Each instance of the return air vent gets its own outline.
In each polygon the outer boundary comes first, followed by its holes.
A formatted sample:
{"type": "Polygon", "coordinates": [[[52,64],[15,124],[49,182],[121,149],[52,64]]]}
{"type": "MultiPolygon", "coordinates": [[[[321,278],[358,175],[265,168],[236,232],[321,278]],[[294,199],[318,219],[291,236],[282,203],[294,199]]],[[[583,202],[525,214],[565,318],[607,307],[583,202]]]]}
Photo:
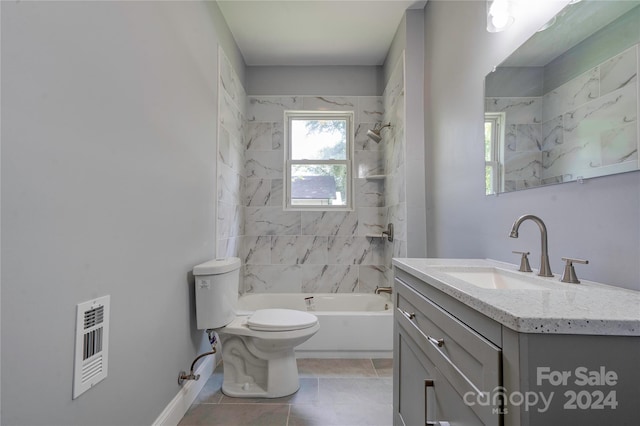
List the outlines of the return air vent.
{"type": "Polygon", "coordinates": [[[109,316],[110,296],[105,296],[100,298],[78,304],[77,309],[75,355],[73,399],[75,399],[107,376],[107,372],[109,324],[109,316]]]}

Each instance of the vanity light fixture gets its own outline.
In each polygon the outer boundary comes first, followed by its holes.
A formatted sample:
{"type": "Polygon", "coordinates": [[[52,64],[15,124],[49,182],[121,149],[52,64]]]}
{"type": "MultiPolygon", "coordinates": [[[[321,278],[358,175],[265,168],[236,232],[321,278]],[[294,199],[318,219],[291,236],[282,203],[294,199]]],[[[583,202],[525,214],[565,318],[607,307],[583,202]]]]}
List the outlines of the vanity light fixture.
{"type": "Polygon", "coordinates": [[[506,30],[515,20],[511,10],[512,6],[510,0],[487,0],[487,32],[500,32],[506,30]]]}

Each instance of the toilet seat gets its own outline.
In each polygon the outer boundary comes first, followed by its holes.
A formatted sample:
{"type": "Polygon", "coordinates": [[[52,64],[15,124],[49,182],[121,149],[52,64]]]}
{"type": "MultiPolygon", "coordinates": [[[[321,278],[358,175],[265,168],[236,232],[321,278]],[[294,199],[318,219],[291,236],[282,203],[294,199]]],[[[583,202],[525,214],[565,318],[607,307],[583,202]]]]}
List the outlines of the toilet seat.
{"type": "Polygon", "coordinates": [[[262,309],[254,312],[247,320],[246,324],[250,329],[258,331],[290,331],[299,330],[311,327],[317,324],[317,317],[306,312],[288,309],[262,309]]]}

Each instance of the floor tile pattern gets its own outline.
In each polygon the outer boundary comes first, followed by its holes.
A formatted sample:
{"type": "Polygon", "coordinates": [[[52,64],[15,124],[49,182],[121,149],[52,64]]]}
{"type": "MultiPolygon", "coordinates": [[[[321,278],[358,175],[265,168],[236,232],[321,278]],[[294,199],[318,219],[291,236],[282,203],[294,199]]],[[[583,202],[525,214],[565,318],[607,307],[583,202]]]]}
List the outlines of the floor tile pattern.
{"type": "Polygon", "coordinates": [[[223,364],[218,366],[180,423],[179,426],[213,425],[220,426],[359,426],[388,426],[392,424],[392,359],[298,359],[298,365],[300,380],[300,388],[298,392],[286,397],[271,399],[234,398],[224,395],[221,391],[223,375],[223,364]]]}

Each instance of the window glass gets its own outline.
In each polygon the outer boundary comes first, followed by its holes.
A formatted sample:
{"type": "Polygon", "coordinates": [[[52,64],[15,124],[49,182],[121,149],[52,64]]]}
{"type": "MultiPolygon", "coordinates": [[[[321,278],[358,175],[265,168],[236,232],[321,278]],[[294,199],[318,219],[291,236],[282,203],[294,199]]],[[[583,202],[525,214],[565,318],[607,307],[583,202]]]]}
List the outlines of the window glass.
{"type": "Polygon", "coordinates": [[[347,122],[344,120],[292,119],[291,122],[291,129],[292,145],[291,158],[295,160],[300,160],[304,159],[313,160],[347,159],[347,122]]]}
{"type": "Polygon", "coordinates": [[[352,162],[353,112],[312,112],[286,111],[285,115],[286,127],[286,143],[284,175],[286,192],[284,209],[292,210],[347,210],[352,208],[351,174],[352,162]]]}

